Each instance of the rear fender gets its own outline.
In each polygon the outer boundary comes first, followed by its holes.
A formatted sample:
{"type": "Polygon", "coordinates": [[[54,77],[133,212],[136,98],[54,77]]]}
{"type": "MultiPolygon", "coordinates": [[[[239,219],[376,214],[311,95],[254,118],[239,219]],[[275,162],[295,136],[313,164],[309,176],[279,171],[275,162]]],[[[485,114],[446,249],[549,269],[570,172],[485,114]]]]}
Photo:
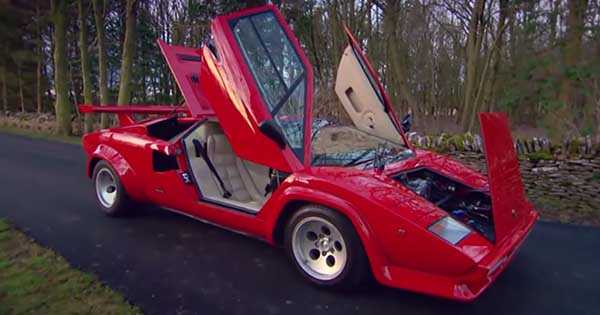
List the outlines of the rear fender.
{"type": "MultiPolygon", "coordinates": [[[[90,159],[89,158],[90,163],[97,160],[104,160],[116,171],[127,194],[131,196],[135,197],[137,191],[141,191],[140,189],[136,189],[136,173],[130,164],[116,149],[104,144],[99,144],[93,152],[90,159]]],[[[89,169],[90,175],[93,175],[92,165],[89,165],[89,169]]]]}

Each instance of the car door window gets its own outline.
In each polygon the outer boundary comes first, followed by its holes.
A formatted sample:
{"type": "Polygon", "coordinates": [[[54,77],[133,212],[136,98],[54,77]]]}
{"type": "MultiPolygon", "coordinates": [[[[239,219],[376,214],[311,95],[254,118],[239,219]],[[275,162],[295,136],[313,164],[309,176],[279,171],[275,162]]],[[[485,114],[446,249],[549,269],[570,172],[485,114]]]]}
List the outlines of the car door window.
{"type": "Polygon", "coordinates": [[[231,23],[233,32],[262,95],[268,109],[276,122],[282,130],[289,145],[299,159],[303,160],[303,145],[306,92],[306,78],[304,66],[295,50],[272,11],[239,18],[231,23]]]}

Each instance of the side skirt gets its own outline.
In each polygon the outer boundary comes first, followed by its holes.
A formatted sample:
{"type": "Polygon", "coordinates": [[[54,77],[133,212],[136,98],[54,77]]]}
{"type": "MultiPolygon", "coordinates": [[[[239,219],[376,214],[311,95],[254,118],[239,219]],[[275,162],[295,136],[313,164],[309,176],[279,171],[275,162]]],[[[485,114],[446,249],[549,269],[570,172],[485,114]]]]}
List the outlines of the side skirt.
{"type": "Polygon", "coordinates": [[[166,207],[160,207],[160,208],[168,211],[171,212],[182,215],[203,223],[210,225],[241,235],[261,241],[266,243],[270,243],[268,241],[262,238],[255,235],[227,227],[211,221],[203,219],[185,212],[170,208],[166,207]]]}

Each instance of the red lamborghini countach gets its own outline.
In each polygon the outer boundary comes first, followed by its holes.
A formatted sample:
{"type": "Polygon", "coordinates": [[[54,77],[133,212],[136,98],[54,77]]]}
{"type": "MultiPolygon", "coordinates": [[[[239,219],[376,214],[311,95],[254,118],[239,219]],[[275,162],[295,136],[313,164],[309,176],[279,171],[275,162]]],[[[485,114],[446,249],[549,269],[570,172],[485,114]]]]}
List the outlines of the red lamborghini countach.
{"type": "Polygon", "coordinates": [[[506,116],[496,113],[484,113],[479,116],[489,175],[484,176],[444,156],[414,148],[405,135],[409,122],[397,119],[382,83],[355,39],[347,29],[348,45],[341,55],[334,90],[353,124],[348,126],[337,125],[313,116],[314,81],[312,67],[295,36],[276,7],[268,5],[216,17],[212,22],[210,39],[200,48],[188,48],[158,43],[184,98],[182,106],[80,106],[81,113],[107,112],[118,114],[119,126],[86,134],[82,141],[88,158],[87,171],[93,182],[99,207],[110,216],[122,214],[135,202],[149,203],[284,247],[294,266],[309,282],[326,287],[353,287],[373,276],[380,284],[468,302],[479,296],[508,265],[534,225],[538,215],[526,198],[506,116]],[[137,121],[138,114],[151,114],[149,118],[137,121]]]}

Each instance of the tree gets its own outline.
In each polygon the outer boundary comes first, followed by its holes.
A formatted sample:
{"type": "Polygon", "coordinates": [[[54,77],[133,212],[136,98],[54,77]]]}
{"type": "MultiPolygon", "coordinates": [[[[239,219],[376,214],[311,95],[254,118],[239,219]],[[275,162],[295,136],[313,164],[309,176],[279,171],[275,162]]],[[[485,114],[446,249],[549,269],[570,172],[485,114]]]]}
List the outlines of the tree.
{"type": "Polygon", "coordinates": [[[52,0],[51,5],[51,16],[54,27],[53,39],[54,43],[54,82],[56,97],[55,109],[57,120],[57,133],[63,135],[69,135],[72,133],[71,118],[71,106],[69,101],[67,81],[68,70],[66,52],[66,34],[67,4],[68,0],[52,0]]]}
{"type": "Polygon", "coordinates": [[[43,47],[41,29],[41,20],[40,5],[39,1],[36,1],[35,9],[35,13],[36,43],[36,101],[37,114],[41,113],[43,109],[43,102],[42,79],[42,73],[43,51],[43,47]]]}
{"type": "Polygon", "coordinates": [[[7,72],[5,63],[4,63],[0,69],[1,78],[2,82],[2,97],[3,111],[7,111],[8,109],[8,97],[6,77],[6,72],[7,72]]]}
{"type": "MultiPolygon", "coordinates": [[[[106,48],[104,28],[105,6],[104,0],[93,0],[93,5],[95,22],[97,39],[98,53],[99,83],[98,81],[100,96],[100,102],[102,106],[110,103],[108,85],[108,61],[106,48]]],[[[101,113],[101,123],[100,121],[101,128],[107,128],[109,124],[108,117],[105,113],[101,113]]]]}
{"type": "Polygon", "coordinates": [[[470,16],[466,52],[466,77],[464,85],[464,100],[460,124],[465,131],[468,129],[469,119],[471,111],[474,111],[475,104],[473,104],[478,64],[479,60],[481,40],[483,36],[483,29],[482,25],[485,0],[476,0],[470,16]]]}
{"type": "Polygon", "coordinates": [[[574,128],[576,125],[576,115],[582,113],[582,101],[576,99],[577,93],[574,88],[581,88],[577,72],[582,52],[582,38],[584,31],[584,17],[587,6],[587,0],[568,0],[567,32],[564,47],[564,73],[562,77],[559,98],[563,108],[559,111],[560,115],[557,119],[562,122],[563,127],[566,132],[571,133],[578,131],[574,128]]]}
{"type": "Polygon", "coordinates": [[[17,50],[11,53],[12,60],[16,67],[16,78],[18,90],[19,101],[21,112],[26,112],[25,105],[24,89],[23,70],[24,65],[30,56],[29,52],[25,50],[17,50]]]}
{"type": "MultiPolygon", "coordinates": [[[[88,50],[88,33],[86,21],[87,11],[88,6],[83,4],[83,0],[77,0],[79,19],[79,45],[81,66],[81,70],[83,85],[83,98],[84,103],[89,104],[93,103],[91,75],[91,69],[88,50]]],[[[93,123],[92,115],[86,113],[84,120],[84,132],[89,132],[93,130],[92,121],[93,123]]]]}
{"type": "Polygon", "coordinates": [[[137,0],[126,0],[126,12],[125,37],[123,47],[122,59],[120,77],[120,84],[117,104],[122,105],[129,103],[131,96],[131,92],[132,86],[131,82],[133,61],[135,50],[135,45],[137,6],[137,0]]]}

